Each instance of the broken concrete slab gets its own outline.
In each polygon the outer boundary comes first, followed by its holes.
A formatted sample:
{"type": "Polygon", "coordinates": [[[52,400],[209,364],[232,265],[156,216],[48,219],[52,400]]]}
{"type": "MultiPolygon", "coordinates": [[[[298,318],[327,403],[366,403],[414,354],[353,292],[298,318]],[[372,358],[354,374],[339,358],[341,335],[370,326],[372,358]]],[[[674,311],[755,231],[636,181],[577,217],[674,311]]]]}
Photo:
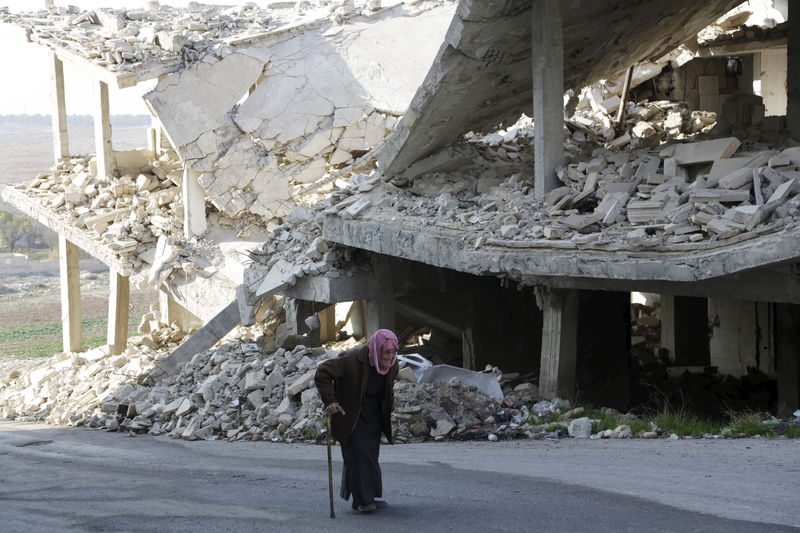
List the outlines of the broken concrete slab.
{"type": "Polygon", "coordinates": [[[727,158],[734,154],[741,144],[741,141],[734,137],[725,138],[677,145],[675,149],[674,156],[678,165],[684,166],[688,166],[708,163],[712,163],[717,160],[727,158]]]}

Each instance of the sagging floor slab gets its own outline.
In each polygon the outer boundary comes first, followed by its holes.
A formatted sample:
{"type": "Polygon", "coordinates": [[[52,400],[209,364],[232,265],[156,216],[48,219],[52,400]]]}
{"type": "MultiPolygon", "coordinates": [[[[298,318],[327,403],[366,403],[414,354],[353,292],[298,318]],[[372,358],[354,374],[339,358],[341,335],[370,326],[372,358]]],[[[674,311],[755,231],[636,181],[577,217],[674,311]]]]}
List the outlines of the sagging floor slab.
{"type": "Polygon", "coordinates": [[[497,246],[486,246],[476,249],[464,239],[465,235],[457,231],[426,227],[406,227],[399,223],[389,224],[367,220],[349,220],[328,216],[323,227],[323,238],[331,242],[472,274],[502,277],[532,285],[593,290],[656,292],[689,296],[735,296],[754,300],[788,303],[800,303],[800,277],[798,271],[800,252],[796,245],[800,228],[794,228],[726,245],[712,245],[683,250],[678,244],[673,252],[659,252],[624,249],[598,250],[573,246],[569,249],[544,241],[538,248],[514,249],[497,246]]]}
{"type": "MultiPolygon", "coordinates": [[[[345,279],[342,286],[330,286],[320,294],[339,294],[347,300],[368,296],[372,331],[380,327],[389,327],[402,334],[426,328],[431,331],[430,341],[420,352],[442,362],[482,371],[486,365],[496,366],[505,372],[518,372],[538,381],[542,396],[567,398],[596,405],[626,408],[633,400],[635,363],[631,350],[631,292],[523,285],[493,276],[481,276],[381,254],[373,254],[360,250],[359,254],[370,256],[373,270],[362,279],[345,279]]],[[[661,324],[672,329],[671,365],[682,367],[689,365],[714,366],[729,355],[719,353],[735,316],[725,315],[725,323],[711,330],[709,299],[662,294],[661,324]],[[709,359],[709,345],[714,353],[709,359]]],[[[793,304],[769,304],[752,300],[741,309],[772,309],[775,317],[766,322],[759,317],[753,331],[737,333],[744,338],[776,339],[761,366],[776,369],[765,374],[769,380],[778,380],[778,402],[789,406],[797,392],[797,364],[798,344],[790,339],[791,333],[783,322],[791,321],[793,304]],[[777,309],[784,309],[781,320],[777,315],[777,309]]],[[[293,294],[311,298],[308,288],[297,287],[293,294]]],[[[749,364],[746,353],[741,365],[749,364]]],[[[767,404],[775,407],[774,396],[767,404]]],[[[739,351],[747,352],[749,344],[739,351]]]]}

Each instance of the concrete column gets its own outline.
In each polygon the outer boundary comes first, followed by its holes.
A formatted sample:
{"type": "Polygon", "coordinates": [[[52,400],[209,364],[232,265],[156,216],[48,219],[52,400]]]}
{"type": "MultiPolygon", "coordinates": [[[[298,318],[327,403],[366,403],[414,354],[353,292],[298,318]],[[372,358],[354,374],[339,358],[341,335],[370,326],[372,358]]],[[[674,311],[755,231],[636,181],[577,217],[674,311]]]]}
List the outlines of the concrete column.
{"type": "Polygon", "coordinates": [[[110,289],[108,318],[107,341],[109,349],[111,354],[121,354],[125,349],[127,344],[129,315],[130,289],[129,278],[120,274],[112,269],[110,273],[110,289]]]}
{"type": "Polygon", "coordinates": [[[94,123],[95,145],[97,164],[97,174],[99,177],[110,176],[114,169],[114,165],[112,145],[112,132],[110,120],[109,95],[107,83],[99,81],[95,81],[95,92],[94,123]]]}
{"type": "Polygon", "coordinates": [[[375,255],[373,258],[373,269],[376,279],[376,295],[375,299],[367,301],[366,307],[367,321],[367,335],[370,336],[379,329],[384,329],[395,330],[394,288],[391,270],[391,266],[387,257],[375,255]]]}
{"type": "Polygon", "coordinates": [[[66,107],[63,62],[56,56],[54,52],[50,52],[50,59],[53,65],[52,76],[51,96],[52,102],[52,130],[54,146],[54,157],[56,164],[65,158],[69,157],[69,144],[66,107]]]}
{"type": "Polygon", "coordinates": [[[467,325],[462,332],[462,366],[467,369],[474,370],[479,370],[477,367],[477,356],[474,336],[472,327],[467,325]]]}
{"type": "Polygon", "coordinates": [[[536,199],[542,199],[549,191],[559,187],[555,169],[564,164],[563,135],[564,124],[563,97],[564,92],[563,57],[563,25],[561,15],[561,0],[534,0],[532,12],[532,53],[533,75],[533,114],[535,130],[534,145],[534,194],[536,199]]]}
{"type": "Polygon", "coordinates": [[[293,298],[285,298],[285,310],[287,329],[287,333],[295,335],[308,335],[307,346],[318,346],[321,344],[320,337],[320,327],[311,329],[304,321],[315,314],[315,302],[293,298]]]}
{"type": "Polygon", "coordinates": [[[336,340],[337,331],[336,330],[335,305],[330,305],[317,312],[320,322],[320,330],[319,335],[321,344],[322,343],[328,342],[336,340]]]}
{"type": "Polygon", "coordinates": [[[537,303],[543,313],[542,340],[539,386],[540,394],[545,398],[573,398],[575,394],[577,355],[578,290],[568,290],[552,289],[545,287],[536,287],[537,303]]]}
{"type": "Polygon", "coordinates": [[[193,316],[169,294],[160,289],[158,302],[160,317],[161,321],[169,325],[176,324],[183,331],[189,331],[191,328],[193,316]]]}
{"type": "Polygon", "coordinates": [[[187,239],[204,234],[207,229],[205,199],[204,192],[198,181],[200,173],[185,167],[182,181],[182,185],[184,212],[184,234],[187,239]]]}
{"type": "Polygon", "coordinates": [[[59,255],[61,302],[61,314],[63,341],[63,351],[68,352],[80,352],[82,348],[82,337],[80,288],[79,249],[62,235],[59,235],[59,255]]]}
{"type": "Polygon", "coordinates": [[[789,417],[795,410],[800,409],[800,306],[793,304],[775,304],[776,367],[778,386],[778,407],[777,416],[784,418],[789,417]]]}
{"type": "Polygon", "coordinates": [[[788,8],[787,66],[787,129],[794,139],[800,139],[800,4],[796,1],[788,1],[788,8]]]}
{"type": "Polygon", "coordinates": [[[355,307],[352,310],[350,319],[353,330],[353,336],[358,339],[367,337],[366,303],[367,301],[356,301],[351,304],[355,307]]]}

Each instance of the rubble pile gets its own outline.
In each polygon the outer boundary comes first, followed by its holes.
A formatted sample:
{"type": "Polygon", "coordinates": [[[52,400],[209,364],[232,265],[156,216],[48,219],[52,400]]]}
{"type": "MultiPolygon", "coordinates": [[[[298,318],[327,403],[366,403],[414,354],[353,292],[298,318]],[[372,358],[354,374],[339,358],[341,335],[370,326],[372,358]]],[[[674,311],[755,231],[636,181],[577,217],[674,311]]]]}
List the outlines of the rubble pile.
{"type": "MultiPolygon", "coordinates": [[[[85,230],[115,253],[135,271],[139,271],[145,266],[154,262],[156,243],[160,238],[175,245],[183,239],[183,231],[181,182],[182,172],[179,162],[165,154],[155,161],[139,160],[133,169],[120,169],[121,176],[97,176],[95,157],[73,157],[57,165],[51,174],[41,174],[30,182],[14,186],[50,209],[64,221],[77,228],[85,230]]],[[[169,261],[170,267],[190,272],[195,270],[194,262],[188,258],[189,254],[176,251],[169,261]]]]}
{"type": "MultiPolygon", "coordinates": [[[[578,144],[586,141],[605,142],[609,148],[619,149],[628,145],[631,149],[654,147],[671,139],[690,139],[694,134],[711,132],[717,121],[716,113],[701,111],[690,111],[686,103],[661,100],[659,101],[644,101],[627,104],[625,119],[622,124],[617,125],[607,109],[600,104],[596,104],[588,110],[579,108],[567,123],[572,129],[571,137],[578,144]]],[[[574,147],[567,152],[575,152],[574,147]]]]}
{"type": "MultiPolygon", "coordinates": [[[[185,335],[160,323],[151,315],[143,318],[143,336],[134,338],[123,354],[111,357],[103,347],[80,354],[60,354],[42,363],[28,362],[26,368],[2,367],[0,377],[0,418],[86,426],[170,436],[189,440],[226,438],[230,440],[315,441],[324,433],[324,414],[313,380],[317,365],[338,352],[302,346],[266,352],[258,342],[232,341],[198,354],[175,376],[158,376],[158,363],[185,335]]],[[[470,387],[446,383],[436,385],[399,382],[396,387],[398,411],[393,417],[399,442],[442,437],[453,431],[460,435],[466,428],[484,425],[503,437],[505,428],[514,428],[524,424],[519,410],[507,409],[470,387]],[[502,428],[501,421],[511,422],[502,428]]]]}
{"type": "Polygon", "coordinates": [[[124,396],[126,390],[132,389],[136,380],[147,372],[185,337],[186,333],[177,328],[159,324],[145,335],[130,338],[126,352],[112,356],[104,346],[82,353],[60,353],[42,362],[32,360],[0,367],[0,418],[9,418],[27,421],[45,421],[49,423],[77,425],[85,423],[90,413],[101,412],[103,404],[124,396]],[[19,365],[27,367],[24,372],[19,365]]]}
{"type": "Polygon", "coordinates": [[[217,6],[193,2],[186,8],[176,8],[151,0],[145,9],[107,9],[83,10],[75,6],[55,6],[29,14],[21,15],[0,11],[0,22],[14,23],[25,28],[31,40],[43,45],[70,51],[116,72],[132,71],[152,63],[190,62],[198,59],[207,49],[220,45],[233,38],[244,38],[323,17],[341,23],[346,17],[364,12],[369,14],[380,8],[380,2],[278,2],[267,8],[261,8],[250,2],[235,6],[217,6]]]}
{"type": "MultiPolygon", "coordinates": [[[[194,440],[265,440],[275,442],[319,442],[325,435],[324,412],[312,379],[319,364],[339,352],[323,348],[267,349],[274,330],[254,337],[250,333],[198,354],[175,375],[159,373],[159,363],[186,334],[160,323],[152,311],[143,318],[140,337],[132,338],[126,352],[112,357],[103,347],[83,353],[63,353],[44,361],[3,361],[0,366],[0,418],[73,425],[194,440]]],[[[436,383],[417,383],[411,372],[403,370],[395,387],[395,410],[391,418],[397,443],[432,440],[496,440],[539,438],[677,438],[671,432],[635,415],[604,408],[597,412],[572,406],[568,400],[539,400],[537,387],[514,374],[501,375],[497,369],[490,369],[503,384],[504,399],[491,399],[474,388],[453,380],[436,383]]],[[[776,433],[797,423],[776,421],[776,433]]],[[[740,436],[733,430],[710,437],[740,436]]],[[[336,347],[352,347],[353,340],[336,347]]]]}
{"type": "Polygon", "coordinates": [[[647,367],[658,363],[663,364],[661,356],[661,329],[660,304],[655,304],[653,307],[639,303],[631,303],[631,351],[634,362],[642,367],[647,367]]]}
{"type": "Polygon", "coordinates": [[[733,137],[664,146],[656,150],[632,150],[617,152],[599,146],[578,162],[571,163],[557,171],[563,186],[551,191],[541,203],[532,199],[529,151],[518,148],[530,144],[530,129],[502,131],[477,139],[471,139],[449,152],[463,157],[458,170],[433,170],[414,177],[413,182],[402,175],[374,191],[360,194],[323,212],[347,217],[360,216],[381,221],[438,227],[472,233],[476,248],[485,244],[512,247],[606,248],[623,246],[633,249],[675,249],[675,245],[711,242],[725,241],[743,234],[744,238],[782,229],[797,222],[800,186],[800,148],[735,154],[741,143],[733,137]],[[346,212],[340,205],[359,206],[346,212]]]}

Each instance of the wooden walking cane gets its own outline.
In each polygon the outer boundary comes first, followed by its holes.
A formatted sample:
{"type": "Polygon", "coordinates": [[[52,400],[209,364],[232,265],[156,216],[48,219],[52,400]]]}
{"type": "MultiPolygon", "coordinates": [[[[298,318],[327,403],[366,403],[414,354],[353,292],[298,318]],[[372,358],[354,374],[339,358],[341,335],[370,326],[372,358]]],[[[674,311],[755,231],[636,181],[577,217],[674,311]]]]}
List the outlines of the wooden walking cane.
{"type": "Polygon", "coordinates": [[[331,440],[331,417],[330,413],[327,417],[327,433],[326,437],[327,445],[328,477],[329,493],[330,518],[335,519],[334,502],[333,488],[332,469],[331,440]]]}

